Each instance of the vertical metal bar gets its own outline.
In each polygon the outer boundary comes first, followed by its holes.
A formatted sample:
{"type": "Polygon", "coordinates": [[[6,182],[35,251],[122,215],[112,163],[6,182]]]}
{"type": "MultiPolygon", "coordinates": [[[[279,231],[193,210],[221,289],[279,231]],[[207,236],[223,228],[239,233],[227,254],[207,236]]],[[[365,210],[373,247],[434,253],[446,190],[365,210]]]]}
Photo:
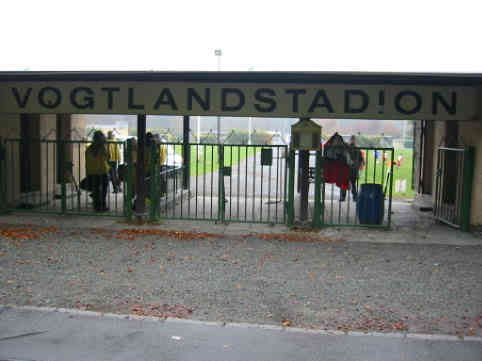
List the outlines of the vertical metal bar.
{"type": "Polygon", "coordinates": [[[438,205],[439,185],[439,179],[440,159],[440,149],[438,149],[437,152],[437,162],[435,182],[435,197],[434,214],[437,219],[438,216],[438,212],[439,208],[438,205]]]}
{"type": "MultiPolygon", "coordinates": [[[[340,199],[338,202],[338,217],[337,224],[341,224],[341,217],[342,219],[341,210],[343,205],[343,201],[342,203],[340,199]]],[[[348,199],[345,201],[348,202],[350,201],[350,194],[351,192],[349,188],[347,191],[348,195],[348,199]]]]}
{"type": "Polygon", "coordinates": [[[352,198],[352,194],[351,189],[346,193],[348,193],[348,197],[346,205],[346,224],[350,224],[349,220],[350,210],[350,205],[352,198]]]}
{"type": "Polygon", "coordinates": [[[374,152],[374,162],[373,179],[373,183],[376,183],[376,173],[377,161],[378,149],[376,149],[372,152],[374,152]]]}
{"type": "MultiPolygon", "coordinates": [[[[127,179],[125,179],[129,176],[127,174],[127,170],[125,170],[126,172],[125,176],[123,180],[122,185],[123,193],[122,191],[123,201],[123,216],[127,218],[127,203],[128,205],[127,198],[127,179]]],[[[127,151],[127,147],[126,142],[124,142],[123,151],[123,160],[124,164],[128,164],[127,151]]]]}
{"type": "Polygon", "coordinates": [[[136,201],[136,214],[139,219],[144,215],[146,206],[146,191],[145,174],[146,176],[145,168],[146,148],[145,150],[146,134],[146,114],[139,114],[137,117],[137,133],[138,141],[136,179],[136,194],[137,192],[136,201]]]}
{"type": "MultiPolygon", "coordinates": [[[[211,214],[211,218],[213,218],[213,195],[214,175],[214,149],[218,150],[217,151],[218,155],[216,158],[218,162],[218,171],[221,166],[221,163],[219,159],[220,156],[219,151],[220,151],[219,146],[218,147],[217,145],[215,149],[214,146],[211,146],[211,214]]],[[[219,178],[218,180],[218,187],[219,185],[219,178]]],[[[218,173],[218,179],[219,177],[219,171],[218,173]]],[[[221,197],[220,193],[218,196],[221,197]]]]}
{"type": "Polygon", "coordinates": [[[224,180],[224,145],[222,144],[217,145],[218,151],[218,157],[219,161],[218,174],[218,190],[219,188],[218,195],[219,193],[218,202],[218,221],[223,222],[225,221],[225,203],[224,180]]]}
{"type": "Polygon", "coordinates": [[[366,153],[365,168],[365,184],[368,183],[368,179],[369,165],[369,151],[370,150],[366,149],[366,153]]]}
{"type": "Polygon", "coordinates": [[[277,146],[276,149],[277,152],[276,157],[276,186],[275,205],[275,223],[279,222],[278,221],[278,210],[279,192],[278,194],[280,183],[280,177],[279,173],[280,159],[279,155],[280,151],[280,146],[277,146]]]}
{"type": "MultiPolygon", "coordinates": [[[[171,192],[175,192],[175,184],[173,183],[171,187],[169,187],[169,181],[174,182],[174,179],[171,175],[171,172],[175,172],[176,168],[175,155],[175,146],[174,144],[170,144],[168,145],[172,147],[173,151],[172,153],[174,158],[172,162],[173,166],[171,170],[170,168],[164,175],[167,189],[171,189],[171,192]]],[[[169,192],[166,192],[166,200],[164,204],[164,213],[167,217],[168,213],[168,208],[169,192]]]]}
{"type": "Polygon", "coordinates": [[[392,200],[393,180],[394,176],[393,171],[394,153],[394,149],[392,147],[391,152],[391,166],[390,177],[389,196],[388,216],[388,221],[387,228],[390,228],[391,226],[391,218],[392,200]]]}
{"type": "Polygon", "coordinates": [[[3,139],[0,135],[0,214],[4,214],[6,211],[6,188],[5,188],[7,181],[5,172],[6,152],[6,148],[5,148],[3,139]]]}
{"type": "Polygon", "coordinates": [[[462,226],[462,206],[464,182],[463,179],[464,168],[465,158],[466,155],[464,150],[464,152],[458,153],[457,156],[457,197],[456,195],[457,204],[456,211],[457,209],[456,220],[458,225],[462,226]]]}
{"type": "MultiPolygon", "coordinates": [[[[189,190],[187,196],[187,217],[190,217],[191,205],[191,189],[189,186],[189,190]]],[[[196,142],[196,163],[195,161],[196,167],[195,177],[196,181],[196,187],[197,185],[197,170],[198,162],[199,160],[197,156],[198,154],[198,145],[196,142]]],[[[192,166],[192,161],[190,165],[190,168],[195,168],[193,167],[192,166]]],[[[191,153],[193,152],[193,149],[191,147],[191,153]]],[[[193,154],[190,156],[193,157],[193,154]]]]}
{"type": "Polygon", "coordinates": [[[333,226],[334,220],[333,222],[334,212],[334,185],[335,184],[331,183],[331,202],[330,219],[330,224],[332,224],[333,226]]]}
{"type": "Polygon", "coordinates": [[[255,204],[256,202],[255,197],[256,193],[255,188],[257,172],[256,171],[256,157],[257,147],[255,146],[251,149],[253,149],[253,178],[252,176],[253,183],[253,187],[252,192],[253,190],[252,197],[252,221],[255,221],[256,217],[255,216],[255,204]]]}
{"type": "Polygon", "coordinates": [[[240,186],[241,180],[240,176],[241,158],[241,146],[237,146],[238,153],[237,158],[238,158],[237,177],[237,219],[240,220],[240,200],[239,202],[240,196],[240,186]]]}
{"type": "Polygon", "coordinates": [[[385,179],[384,175],[385,171],[385,159],[386,155],[385,150],[383,150],[382,157],[382,166],[381,177],[381,181],[382,189],[385,189],[384,179],[385,179]]]}
{"type": "MultiPolygon", "coordinates": [[[[263,180],[264,166],[263,166],[260,161],[261,172],[261,176],[260,193],[260,203],[259,207],[260,211],[260,220],[262,223],[263,219],[263,199],[262,201],[263,195],[263,180]]],[[[261,150],[262,152],[262,147],[261,150]]]]}
{"type": "MultiPolygon", "coordinates": [[[[173,210],[172,214],[174,215],[175,205],[176,205],[175,198],[179,187],[180,187],[182,192],[183,188],[183,182],[182,178],[180,183],[179,181],[177,171],[176,169],[175,171],[174,169],[172,178],[174,183],[174,188],[173,186],[174,191],[172,193],[172,210],[173,210]]],[[[168,197],[166,197],[166,214],[168,213],[167,210],[168,197]]],[[[176,146],[179,146],[177,145],[178,144],[174,145],[174,154],[176,154],[176,146]]]]}
{"type": "MultiPolygon", "coordinates": [[[[39,197],[40,199],[40,203],[42,206],[43,209],[43,183],[45,182],[41,182],[40,187],[39,186],[40,193],[39,197]]],[[[42,147],[43,143],[40,143],[40,148],[41,154],[43,154],[42,149],[42,147]]],[[[46,176],[48,180],[48,169],[47,167],[46,176]]],[[[48,208],[48,203],[46,203],[46,207],[48,208]]],[[[47,148],[48,150],[48,147],[47,148]]]]}
{"type": "Polygon", "coordinates": [[[463,191],[461,217],[461,230],[467,232],[470,230],[471,203],[472,201],[472,190],[474,174],[474,167],[475,163],[474,156],[474,147],[466,147],[464,150],[463,180],[463,191]]]}
{"type": "Polygon", "coordinates": [[[229,203],[229,217],[231,220],[232,216],[232,159],[233,147],[232,145],[228,148],[230,151],[230,161],[229,166],[231,171],[231,175],[229,177],[230,190],[229,203]]]}
{"type": "Polygon", "coordinates": [[[288,189],[287,184],[287,178],[288,162],[289,164],[288,157],[288,148],[289,147],[285,146],[283,147],[284,153],[283,159],[285,160],[280,163],[284,163],[284,165],[281,170],[283,177],[283,196],[282,202],[283,220],[283,224],[287,223],[286,222],[287,210],[288,199],[287,198],[287,193],[288,189]]]}
{"type": "Polygon", "coordinates": [[[79,186],[81,179],[81,154],[82,144],[83,143],[79,142],[77,148],[78,159],[77,176],[78,187],[79,187],[76,191],[77,211],[80,212],[81,210],[81,195],[80,184],[79,186]]]}
{"type": "Polygon", "coordinates": [[[314,212],[313,216],[312,225],[315,229],[320,227],[321,203],[321,150],[316,150],[315,167],[315,173],[314,196],[314,212]]]}
{"type": "Polygon", "coordinates": [[[59,173],[61,185],[61,209],[62,215],[66,213],[67,204],[66,195],[65,170],[65,144],[63,140],[59,140],[57,141],[57,145],[59,148],[59,162],[60,166],[59,173]]]}
{"type": "Polygon", "coordinates": [[[305,221],[308,217],[308,206],[309,184],[309,150],[299,150],[299,167],[301,171],[300,184],[300,220],[305,221]]]}
{"type": "MultiPolygon", "coordinates": [[[[197,153],[196,172],[196,176],[195,183],[196,181],[195,190],[196,188],[195,195],[195,218],[197,218],[198,212],[198,188],[199,170],[199,144],[197,144],[197,148],[196,149],[197,153]]],[[[203,153],[205,153],[205,149],[204,148],[203,153]]]]}
{"type": "Polygon", "coordinates": [[[287,215],[287,222],[288,226],[292,226],[294,223],[294,205],[295,171],[295,151],[289,148],[288,163],[288,175],[289,179],[288,186],[288,190],[287,215]]]}
{"type": "Polygon", "coordinates": [[[189,189],[190,171],[190,151],[189,134],[189,130],[190,116],[183,116],[183,148],[182,152],[183,152],[183,189],[189,189]]]}
{"type": "MultiPolygon", "coordinates": [[[[57,154],[58,152],[57,143],[51,143],[53,147],[53,151],[52,152],[53,156],[53,160],[52,165],[54,172],[52,181],[53,185],[53,190],[55,196],[57,186],[58,176],[57,163],[58,165],[57,154]]],[[[53,207],[56,208],[56,205],[55,198],[52,197],[53,200],[54,198],[53,207]]],[[[49,200],[49,190],[47,187],[47,197],[49,200]]]]}
{"type": "MultiPolygon", "coordinates": [[[[271,165],[269,165],[268,174],[268,199],[267,203],[268,207],[267,221],[270,222],[271,217],[270,213],[271,203],[271,182],[272,164],[273,164],[271,160],[271,165]]],[[[270,154],[273,154],[273,148],[271,148],[272,153],[270,154]]],[[[276,188],[277,186],[277,178],[276,180],[276,188]]]]}
{"type": "Polygon", "coordinates": [[[132,141],[130,138],[127,143],[127,164],[128,170],[127,168],[126,192],[127,196],[125,205],[125,216],[129,221],[132,217],[133,211],[132,207],[133,191],[134,180],[133,147],[132,141]]]}
{"type": "Polygon", "coordinates": [[[245,214],[245,222],[247,219],[247,214],[248,194],[248,169],[249,165],[248,150],[249,149],[246,145],[245,150],[246,159],[245,176],[245,190],[244,194],[245,214]]]}
{"type": "MultiPolygon", "coordinates": [[[[321,193],[321,204],[320,208],[321,214],[321,222],[320,227],[323,227],[325,224],[325,184],[324,172],[323,173],[321,179],[321,188],[322,186],[321,193]]],[[[324,163],[324,159],[322,156],[321,163],[321,171],[324,171],[324,163]]]]}
{"type": "Polygon", "coordinates": [[[155,155],[153,151],[154,149],[153,145],[151,142],[149,151],[147,152],[150,152],[150,161],[148,165],[148,169],[147,174],[150,174],[147,192],[150,203],[148,211],[148,213],[150,221],[154,221],[155,219],[155,209],[154,205],[155,201],[155,188],[154,169],[155,155]]]}
{"type": "MultiPolygon", "coordinates": [[[[12,195],[12,206],[15,206],[16,201],[15,196],[17,192],[16,193],[15,185],[19,183],[14,181],[15,173],[16,175],[17,171],[15,164],[17,164],[18,163],[14,162],[13,156],[15,152],[14,148],[15,144],[13,141],[9,141],[9,146],[7,149],[8,164],[6,164],[5,169],[11,168],[9,180],[7,180],[7,190],[9,185],[11,185],[12,189],[10,194],[12,195]],[[10,148],[10,153],[9,151],[10,148]]],[[[18,155],[20,152],[20,144],[18,144],[18,155]]],[[[8,202],[8,197],[7,200],[8,202]]]]}
{"type": "MultiPolygon", "coordinates": [[[[190,168],[191,160],[190,162],[191,156],[191,145],[188,141],[187,151],[185,148],[181,149],[181,153],[183,158],[183,161],[187,153],[189,153],[189,161],[187,165],[189,168],[188,174],[189,174],[188,180],[186,184],[187,184],[187,187],[183,188],[186,189],[190,189],[190,168]]],[[[183,213],[183,204],[184,192],[183,189],[180,197],[180,216],[182,219],[183,213]]],[[[176,208],[174,204],[173,207],[173,216],[176,216],[175,211],[176,208]]]]}
{"type": "MultiPolygon", "coordinates": [[[[203,210],[202,215],[203,213],[203,218],[205,218],[205,203],[206,183],[206,162],[207,156],[205,151],[203,155],[203,177],[202,198],[203,210]]],[[[213,162],[211,162],[211,174],[210,172],[211,178],[211,210],[210,216],[212,219],[212,188],[213,166],[213,162]]],[[[211,145],[211,157],[213,157],[213,148],[211,145]]],[[[205,146],[205,150],[207,149],[207,146],[205,146]]]]}
{"type": "Polygon", "coordinates": [[[442,151],[442,164],[441,185],[440,200],[441,210],[442,214],[441,215],[443,219],[447,220],[447,211],[445,202],[446,184],[446,156],[446,150],[442,151]]]}

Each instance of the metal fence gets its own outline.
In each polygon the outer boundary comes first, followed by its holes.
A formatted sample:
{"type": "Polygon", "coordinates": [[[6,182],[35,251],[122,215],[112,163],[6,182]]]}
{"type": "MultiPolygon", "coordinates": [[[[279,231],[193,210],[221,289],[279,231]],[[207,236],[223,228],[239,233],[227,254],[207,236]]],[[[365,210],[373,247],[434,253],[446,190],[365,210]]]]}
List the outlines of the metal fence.
{"type": "MultiPolygon", "coordinates": [[[[354,148],[362,153],[364,163],[358,172],[354,172],[356,176],[351,176],[351,167],[344,156],[334,160],[333,155],[327,156],[326,150],[310,152],[310,171],[309,204],[313,226],[317,227],[332,226],[351,226],[390,227],[391,219],[394,152],[394,148],[354,148]]],[[[288,210],[289,218],[288,223],[296,223],[299,197],[296,197],[293,190],[293,195],[289,195],[288,210]]],[[[297,153],[292,152],[294,160],[292,162],[293,175],[297,175],[292,181],[294,189],[300,191],[300,176],[297,153]]],[[[341,148],[336,154],[344,154],[347,148],[341,148]]]]}
{"type": "Polygon", "coordinates": [[[438,155],[436,179],[435,208],[434,212],[436,219],[457,228],[460,228],[465,231],[469,231],[470,219],[471,197],[474,166],[474,152],[472,147],[451,148],[443,147],[438,148],[438,155]]]}
{"type": "MultiPolygon", "coordinates": [[[[47,213],[73,214],[86,215],[98,214],[93,208],[91,193],[80,188],[80,182],[86,177],[85,168],[85,151],[90,143],[90,141],[76,140],[19,139],[8,138],[3,141],[4,156],[2,167],[2,186],[6,194],[4,203],[7,210],[47,213]]],[[[109,182],[106,199],[109,210],[101,214],[111,216],[124,216],[124,192],[113,193],[112,183],[109,182]]],[[[124,142],[110,142],[116,144],[120,149],[120,153],[124,154],[124,142]]]]}
{"type": "MultiPolygon", "coordinates": [[[[286,186],[286,146],[278,145],[248,145],[192,144],[166,143],[168,156],[167,161],[168,167],[164,169],[152,169],[152,174],[159,174],[150,187],[150,194],[161,194],[161,197],[153,199],[155,203],[152,207],[157,211],[150,216],[155,217],[175,219],[206,220],[226,222],[285,223],[284,203],[286,186]],[[187,149],[189,149],[189,178],[184,182],[182,175],[186,166],[183,161],[187,149]],[[179,159],[177,163],[170,161],[170,157],[179,159]]],[[[158,168],[157,161],[152,166],[158,168]]]]}

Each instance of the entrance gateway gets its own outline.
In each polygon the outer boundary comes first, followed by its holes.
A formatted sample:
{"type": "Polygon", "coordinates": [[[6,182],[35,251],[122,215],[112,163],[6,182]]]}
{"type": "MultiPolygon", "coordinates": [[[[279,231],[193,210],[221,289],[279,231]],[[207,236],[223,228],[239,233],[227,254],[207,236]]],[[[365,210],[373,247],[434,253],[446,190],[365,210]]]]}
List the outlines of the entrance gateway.
{"type": "MultiPolygon", "coordinates": [[[[0,135],[2,139],[2,162],[0,178],[3,195],[2,209],[23,209],[83,214],[89,212],[89,196],[77,185],[83,175],[83,153],[89,142],[75,137],[61,125],[70,122],[74,130],[76,116],[84,114],[135,114],[138,118],[138,160],[135,171],[130,161],[123,193],[108,196],[111,205],[110,215],[128,216],[149,214],[153,218],[159,217],[291,224],[298,218],[305,220],[310,212],[313,225],[360,225],[360,208],[372,207],[351,200],[339,202],[339,189],[325,182],[326,154],[314,148],[302,149],[294,145],[194,144],[189,142],[190,116],[283,117],[314,119],[333,118],[442,121],[456,122],[482,119],[480,76],[467,74],[322,73],[281,72],[0,72],[0,135]],[[182,163],[160,169],[154,161],[145,168],[146,115],[183,115],[184,135],[182,143],[165,143],[170,155],[182,155],[182,163]],[[56,137],[28,135],[38,126],[39,119],[53,116],[57,122],[56,137]],[[18,117],[27,130],[11,134],[18,117]],[[139,187],[133,188],[134,173],[139,187]],[[135,198],[136,212],[131,210],[135,198]],[[29,161],[34,167],[25,166],[29,161]]],[[[366,161],[365,169],[359,180],[361,190],[378,189],[382,221],[370,222],[377,226],[389,226],[391,213],[392,169],[374,161],[380,154],[393,166],[393,148],[362,148],[366,161]]],[[[119,143],[126,162],[129,157],[129,143],[119,143]]]]}

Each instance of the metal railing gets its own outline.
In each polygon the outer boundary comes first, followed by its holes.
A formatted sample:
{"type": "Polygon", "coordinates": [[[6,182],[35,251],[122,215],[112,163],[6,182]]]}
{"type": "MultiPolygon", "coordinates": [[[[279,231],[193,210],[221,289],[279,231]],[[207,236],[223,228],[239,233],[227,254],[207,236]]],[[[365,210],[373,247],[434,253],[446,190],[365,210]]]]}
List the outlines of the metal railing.
{"type": "MultiPolygon", "coordinates": [[[[4,142],[5,157],[2,174],[3,186],[6,190],[6,196],[5,205],[7,210],[47,213],[90,215],[99,215],[93,208],[91,193],[80,188],[80,182],[86,177],[85,162],[85,151],[89,145],[90,141],[77,140],[20,139],[6,138],[4,142]]],[[[124,216],[124,204],[123,193],[113,193],[113,188],[109,180],[106,197],[106,202],[109,210],[102,213],[102,215],[115,216],[124,216]]],[[[111,142],[117,144],[123,154],[124,142],[111,142]]]]}
{"type": "Polygon", "coordinates": [[[168,168],[163,171],[158,168],[156,159],[152,165],[152,173],[157,175],[151,184],[150,195],[162,194],[160,198],[154,198],[156,212],[150,216],[160,218],[195,220],[206,220],[226,222],[285,223],[285,212],[286,146],[281,146],[204,144],[192,143],[186,147],[181,143],[166,143],[162,146],[168,147],[168,168]],[[190,173],[188,184],[184,185],[181,178],[184,172],[190,173]],[[184,164],[186,148],[190,153],[190,165],[184,164]],[[179,158],[178,162],[169,161],[169,153],[173,158],[179,158]],[[165,193],[161,188],[166,188],[165,193]]]}
{"type": "MultiPolygon", "coordinates": [[[[322,151],[311,151],[309,163],[310,171],[309,206],[313,227],[338,226],[390,227],[391,223],[394,153],[394,148],[379,148],[371,147],[353,148],[363,154],[363,164],[358,171],[353,171],[354,166],[349,164],[354,161],[346,158],[346,148],[341,147],[338,151],[331,149],[331,154],[327,154],[326,149],[322,151]],[[377,200],[372,200],[375,196],[377,200]]],[[[291,150],[290,155],[289,168],[292,175],[289,180],[287,209],[289,226],[296,222],[299,198],[295,195],[295,190],[300,191],[300,175],[297,152],[291,150]]]]}
{"type": "Polygon", "coordinates": [[[463,147],[457,148],[439,147],[438,154],[436,180],[435,205],[434,214],[436,219],[457,228],[468,231],[470,227],[470,215],[472,192],[472,187],[474,168],[474,151],[472,147],[463,147]]]}

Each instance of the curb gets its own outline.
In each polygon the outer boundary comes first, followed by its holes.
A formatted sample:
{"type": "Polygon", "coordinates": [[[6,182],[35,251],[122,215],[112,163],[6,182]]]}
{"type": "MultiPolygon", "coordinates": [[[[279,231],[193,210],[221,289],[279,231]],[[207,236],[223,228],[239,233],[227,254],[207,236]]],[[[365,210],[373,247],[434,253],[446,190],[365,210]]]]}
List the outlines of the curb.
{"type": "Polygon", "coordinates": [[[350,331],[346,332],[335,330],[322,330],[308,329],[293,327],[287,327],[265,324],[243,323],[230,322],[228,323],[212,321],[193,320],[189,319],[168,318],[164,319],[156,317],[108,313],[63,308],[47,307],[30,306],[4,305],[0,304],[0,308],[12,309],[22,311],[56,312],[89,317],[101,317],[114,319],[133,320],[145,321],[163,323],[170,324],[168,323],[216,327],[239,328],[254,328],[266,330],[311,334],[323,336],[354,336],[359,337],[364,336],[397,338],[411,340],[446,341],[471,342],[482,342],[482,337],[476,336],[458,336],[438,334],[400,333],[361,332],[359,331],[350,331]]]}

